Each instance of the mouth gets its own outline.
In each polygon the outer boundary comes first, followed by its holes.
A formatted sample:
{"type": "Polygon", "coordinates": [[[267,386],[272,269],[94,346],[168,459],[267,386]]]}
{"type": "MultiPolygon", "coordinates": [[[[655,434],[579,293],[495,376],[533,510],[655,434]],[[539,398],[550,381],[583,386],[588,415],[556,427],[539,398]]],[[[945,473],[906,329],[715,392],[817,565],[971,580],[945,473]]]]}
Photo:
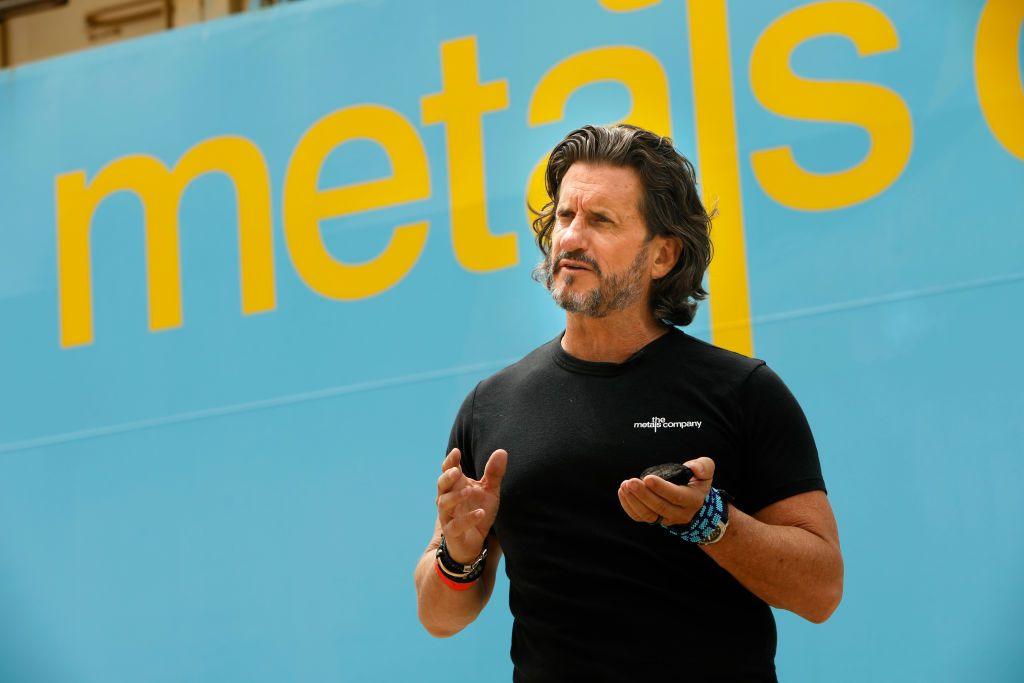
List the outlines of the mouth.
{"type": "Polygon", "coordinates": [[[559,262],[559,269],[565,269],[571,272],[586,271],[592,270],[590,268],[585,266],[581,263],[573,261],[563,260],[559,262]]]}

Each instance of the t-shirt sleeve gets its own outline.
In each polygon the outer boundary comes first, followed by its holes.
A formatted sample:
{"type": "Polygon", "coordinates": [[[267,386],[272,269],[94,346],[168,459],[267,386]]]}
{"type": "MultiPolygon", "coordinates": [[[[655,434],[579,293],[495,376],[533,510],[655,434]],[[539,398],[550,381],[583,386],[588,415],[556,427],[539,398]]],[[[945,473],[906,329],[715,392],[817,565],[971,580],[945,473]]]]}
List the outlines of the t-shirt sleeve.
{"type": "Polygon", "coordinates": [[[773,503],[797,494],[814,490],[827,491],[823,480],[817,448],[807,419],[795,397],[782,380],[767,364],[761,364],[750,373],[740,391],[743,463],[736,503],[746,514],[752,514],[773,503]]]}
{"type": "Polygon", "coordinates": [[[447,449],[442,456],[442,461],[453,448],[459,448],[461,455],[461,466],[465,475],[473,479],[477,479],[473,457],[473,447],[472,418],[476,392],[477,388],[475,387],[465,398],[455,417],[451,430],[447,449]]]}

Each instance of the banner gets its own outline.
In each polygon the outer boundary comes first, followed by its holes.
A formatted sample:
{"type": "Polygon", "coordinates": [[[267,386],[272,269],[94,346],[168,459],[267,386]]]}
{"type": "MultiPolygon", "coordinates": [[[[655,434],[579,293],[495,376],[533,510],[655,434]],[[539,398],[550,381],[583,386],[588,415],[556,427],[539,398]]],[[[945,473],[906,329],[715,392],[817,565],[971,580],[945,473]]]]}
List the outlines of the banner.
{"type": "Polygon", "coordinates": [[[566,133],[585,123],[631,122],[668,136],[696,166],[707,205],[718,207],[707,299],[687,333],[770,363],[801,401],[815,435],[847,562],[843,604],[827,623],[816,625],[780,610],[777,666],[782,680],[1013,680],[1024,668],[1014,626],[1024,599],[1024,551],[1014,524],[1024,512],[1024,404],[1019,349],[1024,330],[1024,97],[1021,31],[1024,7],[1018,0],[980,2],[637,0],[495,3],[308,0],[0,71],[0,679],[26,681],[510,680],[510,617],[505,572],[478,620],[452,639],[434,640],[418,622],[412,573],[433,529],[437,477],[455,410],[475,384],[561,332],[565,315],[528,275],[539,259],[526,209],[546,202],[540,175],[547,153],[566,133]]]}

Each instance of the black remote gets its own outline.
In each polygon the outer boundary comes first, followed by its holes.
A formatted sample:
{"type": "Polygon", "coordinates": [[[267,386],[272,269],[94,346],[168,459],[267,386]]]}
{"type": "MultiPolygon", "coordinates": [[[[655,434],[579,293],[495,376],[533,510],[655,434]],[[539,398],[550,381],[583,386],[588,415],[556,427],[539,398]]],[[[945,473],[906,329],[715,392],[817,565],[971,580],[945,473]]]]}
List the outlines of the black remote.
{"type": "Polygon", "coordinates": [[[674,463],[663,463],[665,464],[655,465],[644,470],[640,477],[641,480],[648,475],[655,475],[671,483],[686,486],[693,476],[692,470],[685,465],[674,463]]]}

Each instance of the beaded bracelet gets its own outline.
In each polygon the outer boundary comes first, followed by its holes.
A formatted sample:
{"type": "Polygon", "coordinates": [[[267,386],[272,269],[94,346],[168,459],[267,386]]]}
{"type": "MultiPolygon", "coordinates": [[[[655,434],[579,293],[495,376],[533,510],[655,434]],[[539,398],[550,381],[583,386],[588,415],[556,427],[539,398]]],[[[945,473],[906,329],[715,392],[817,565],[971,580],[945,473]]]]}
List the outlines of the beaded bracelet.
{"type": "Polygon", "coordinates": [[[687,542],[699,543],[708,539],[726,515],[724,502],[720,491],[712,486],[702,506],[687,525],[666,526],[663,522],[659,522],[660,526],[673,535],[687,542]]]}

